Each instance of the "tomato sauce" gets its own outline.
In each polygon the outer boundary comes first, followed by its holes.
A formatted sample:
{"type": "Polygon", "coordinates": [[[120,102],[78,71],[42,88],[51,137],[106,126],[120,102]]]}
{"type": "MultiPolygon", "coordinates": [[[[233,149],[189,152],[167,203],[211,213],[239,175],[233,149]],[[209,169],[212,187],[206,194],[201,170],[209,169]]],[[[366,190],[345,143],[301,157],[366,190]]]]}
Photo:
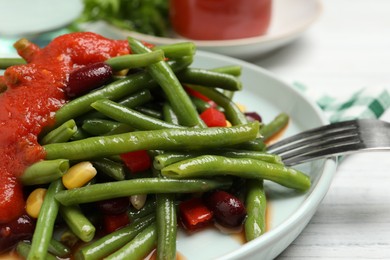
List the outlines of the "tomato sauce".
{"type": "Polygon", "coordinates": [[[42,128],[53,123],[54,114],[67,100],[63,90],[67,83],[68,76],[71,71],[86,64],[104,61],[108,58],[129,53],[127,41],[110,40],[93,33],[73,33],[58,37],[44,48],[40,49],[36,46],[32,49],[34,53],[29,53],[28,64],[13,66],[6,70],[2,80],[7,84],[7,90],[0,94],[0,216],[0,223],[6,223],[20,216],[24,211],[25,204],[21,185],[18,181],[18,177],[23,173],[24,169],[33,163],[45,158],[45,153],[43,149],[38,143],[38,136],[42,128]]]}

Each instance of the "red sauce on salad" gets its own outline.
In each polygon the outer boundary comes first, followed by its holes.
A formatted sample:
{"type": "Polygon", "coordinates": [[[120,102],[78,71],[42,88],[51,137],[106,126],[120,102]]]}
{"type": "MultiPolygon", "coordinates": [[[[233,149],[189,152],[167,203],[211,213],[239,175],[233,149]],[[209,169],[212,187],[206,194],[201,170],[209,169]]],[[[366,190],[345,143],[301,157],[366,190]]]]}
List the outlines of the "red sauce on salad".
{"type": "Polygon", "coordinates": [[[25,202],[24,201],[22,187],[17,178],[22,174],[25,168],[35,162],[45,158],[45,153],[43,149],[38,143],[38,136],[43,127],[50,125],[53,121],[54,112],[66,103],[66,97],[63,90],[67,83],[68,76],[71,71],[86,64],[104,61],[108,58],[129,53],[127,41],[111,40],[96,34],[88,32],[84,33],[74,33],[61,36],[55,39],[44,48],[40,49],[35,45],[34,54],[29,53],[28,64],[24,65],[12,66],[5,71],[3,80],[7,86],[7,90],[0,94],[0,216],[0,223],[6,223],[20,216],[24,211],[25,202]]]}

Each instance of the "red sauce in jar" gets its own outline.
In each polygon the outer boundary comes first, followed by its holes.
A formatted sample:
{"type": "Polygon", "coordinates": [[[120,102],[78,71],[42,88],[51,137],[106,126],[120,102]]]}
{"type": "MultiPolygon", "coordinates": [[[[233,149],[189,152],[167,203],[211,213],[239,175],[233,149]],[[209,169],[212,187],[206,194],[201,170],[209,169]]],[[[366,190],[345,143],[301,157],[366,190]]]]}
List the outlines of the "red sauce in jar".
{"type": "Polygon", "coordinates": [[[259,36],[266,33],[270,23],[271,15],[271,10],[272,0],[181,0],[170,0],[170,18],[173,29],[180,35],[191,39],[202,40],[225,40],[259,36]]]}
{"type": "Polygon", "coordinates": [[[0,94],[0,219],[0,223],[6,223],[20,216],[24,211],[25,202],[24,201],[22,187],[17,178],[22,174],[25,168],[35,162],[45,158],[45,153],[43,149],[38,143],[37,137],[43,127],[53,123],[54,112],[66,103],[66,97],[63,90],[70,72],[74,69],[89,63],[100,62],[112,57],[129,53],[127,41],[111,40],[93,33],[73,33],[58,37],[44,48],[40,49],[35,46],[33,56],[29,52],[28,64],[24,65],[12,66],[5,71],[3,78],[8,88],[5,92],[0,94]]]}

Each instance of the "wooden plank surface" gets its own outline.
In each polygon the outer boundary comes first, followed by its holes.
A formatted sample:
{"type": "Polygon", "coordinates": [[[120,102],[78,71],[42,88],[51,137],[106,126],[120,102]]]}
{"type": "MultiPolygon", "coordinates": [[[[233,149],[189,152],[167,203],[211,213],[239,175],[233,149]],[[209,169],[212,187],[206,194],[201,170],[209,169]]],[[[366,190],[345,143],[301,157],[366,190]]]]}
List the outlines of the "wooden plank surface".
{"type": "MultiPolygon", "coordinates": [[[[346,97],[353,92],[367,86],[387,86],[390,91],[390,0],[323,0],[323,12],[319,20],[299,39],[290,45],[253,62],[269,70],[289,82],[299,82],[309,87],[314,94],[324,93],[335,96],[346,97]]],[[[390,259],[390,152],[374,152],[347,156],[339,165],[336,176],[328,193],[313,218],[298,238],[280,255],[277,259],[390,259]]],[[[389,111],[382,119],[390,121],[389,111]]]]}

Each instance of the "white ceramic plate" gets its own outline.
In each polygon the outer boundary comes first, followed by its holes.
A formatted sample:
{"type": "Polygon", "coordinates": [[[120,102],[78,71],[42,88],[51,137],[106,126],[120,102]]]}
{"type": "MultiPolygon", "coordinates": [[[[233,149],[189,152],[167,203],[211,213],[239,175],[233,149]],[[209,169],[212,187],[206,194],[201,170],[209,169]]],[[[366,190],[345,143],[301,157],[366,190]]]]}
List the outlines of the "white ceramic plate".
{"type": "MultiPolygon", "coordinates": [[[[273,0],[273,10],[271,24],[267,34],[262,36],[233,40],[207,41],[191,41],[195,42],[199,49],[231,56],[243,59],[247,59],[262,55],[285,45],[296,39],[318,18],[322,10],[321,3],[317,0],[273,0]]],[[[158,37],[120,29],[103,23],[87,25],[85,29],[97,32],[111,38],[124,38],[129,36],[152,43],[159,45],[182,41],[187,39],[170,38],[158,37]]]]}
{"type": "MultiPolygon", "coordinates": [[[[269,182],[266,183],[269,207],[268,218],[270,229],[261,237],[244,245],[234,236],[222,234],[215,229],[210,229],[189,235],[184,232],[180,232],[178,238],[178,252],[183,255],[185,259],[272,259],[282,252],[299,234],[309,221],[329,188],[337,163],[331,159],[299,165],[299,169],[310,175],[312,182],[312,187],[308,193],[302,194],[269,182]]],[[[193,67],[211,68],[221,66],[237,64],[242,66],[243,70],[242,78],[244,90],[235,96],[235,100],[246,106],[248,110],[258,111],[265,121],[269,121],[279,113],[284,112],[288,113],[292,119],[284,137],[312,127],[323,125],[326,121],[317,107],[294,89],[276,78],[266,71],[254,65],[229,57],[198,51],[193,67]]]]}
{"type": "MultiPolygon", "coordinates": [[[[297,168],[310,175],[312,182],[312,187],[309,192],[302,194],[270,182],[266,182],[266,188],[268,199],[268,222],[269,230],[261,237],[248,243],[244,244],[234,236],[224,234],[212,228],[189,235],[183,231],[179,231],[177,243],[178,252],[187,260],[228,259],[273,259],[283,251],[299,235],[311,218],[325,195],[329,187],[336,169],[336,162],[332,159],[327,159],[301,165],[297,168]]],[[[260,113],[265,122],[272,120],[279,112],[287,112],[291,117],[291,122],[283,136],[286,137],[300,131],[324,124],[327,122],[318,108],[313,103],[287,84],[279,80],[268,72],[252,64],[222,55],[198,51],[193,67],[208,68],[230,65],[239,65],[243,67],[242,79],[244,90],[235,96],[236,101],[246,106],[248,110],[256,111],[260,113]]]]}
{"type": "Polygon", "coordinates": [[[1,16],[0,17],[0,35],[13,36],[17,36],[21,35],[23,36],[42,33],[57,29],[67,25],[70,23],[80,15],[83,9],[83,5],[81,0],[11,0],[13,1],[2,0],[0,3],[1,16]]]}

